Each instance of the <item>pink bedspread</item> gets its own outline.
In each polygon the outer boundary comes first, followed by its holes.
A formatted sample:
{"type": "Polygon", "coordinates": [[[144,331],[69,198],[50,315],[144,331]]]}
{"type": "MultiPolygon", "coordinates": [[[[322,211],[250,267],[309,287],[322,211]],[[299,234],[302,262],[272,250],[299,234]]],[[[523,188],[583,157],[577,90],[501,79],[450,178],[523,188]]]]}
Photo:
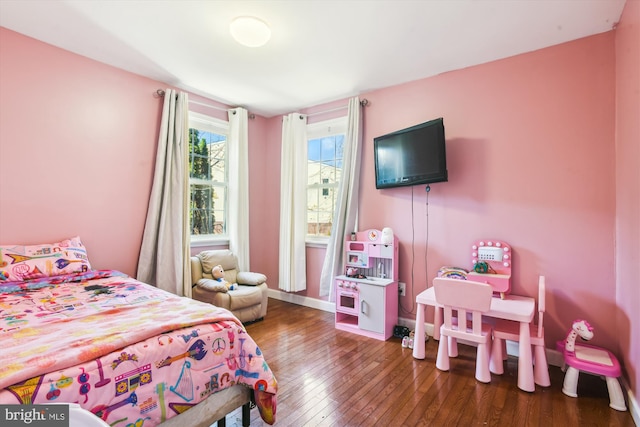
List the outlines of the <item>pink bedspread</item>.
{"type": "Polygon", "coordinates": [[[207,304],[173,295],[114,271],[93,271],[86,273],[0,286],[0,404],[23,403],[76,402],[108,422],[123,421],[147,427],[155,425],[185,410],[203,400],[210,394],[238,383],[252,388],[262,417],[269,425],[275,421],[277,382],[259,348],[238,320],[229,311],[207,304]]]}

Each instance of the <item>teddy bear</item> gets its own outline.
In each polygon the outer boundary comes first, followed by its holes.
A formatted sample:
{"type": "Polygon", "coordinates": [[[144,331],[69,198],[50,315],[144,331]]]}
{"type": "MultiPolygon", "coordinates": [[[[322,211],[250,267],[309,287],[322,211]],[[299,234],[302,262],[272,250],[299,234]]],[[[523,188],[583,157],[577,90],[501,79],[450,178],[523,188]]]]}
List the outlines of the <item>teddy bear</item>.
{"type": "Polygon", "coordinates": [[[213,279],[225,285],[228,291],[229,290],[236,290],[238,285],[234,283],[232,284],[225,280],[224,275],[224,270],[222,266],[221,265],[217,265],[212,268],[212,273],[213,279]]]}

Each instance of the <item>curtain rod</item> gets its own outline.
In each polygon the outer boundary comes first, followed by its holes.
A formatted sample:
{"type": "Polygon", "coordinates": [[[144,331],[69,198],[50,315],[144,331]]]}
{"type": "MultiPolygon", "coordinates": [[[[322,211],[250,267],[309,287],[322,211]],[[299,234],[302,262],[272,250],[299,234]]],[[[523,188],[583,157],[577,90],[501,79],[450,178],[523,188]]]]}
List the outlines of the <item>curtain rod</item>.
{"type": "MultiPolygon", "coordinates": [[[[227,108],[219,107],[214,105],[203,103],[197,101],[189,100],[189,104],[194,104],[222,111],[228,112],[231,109],[227,108]]],[[[157,89],[156,93],[158,97],[164,97],[165,93],[165,91],[161,89],[157,89]]],[[[247,118],[253,119],[255,118],[255,114],[251,113],[249,113],[247,118]]],[[[235,111],[232,113],[235,114],[235,111]]]]}
{"type": "MultiPolygon", "coordinates": [[[[332,109],[306,114],[307,117],[311,117],[314,116],[328,113],[341,110],[346,109],[349,107],[347,106],[340,106],[342,107],[337,107],[332,109]]],[[[364,107],[368,106],[369,102],[366,98],[359,102],[361,106],[364,107]]]]}
{"type": "MultiPolygon", "coordinates": [[[[307,118],[308,117],[324,114],[348,108],[348,106],[342,106],[327,110],[306,114],[307,118]]],[[[191,103],[202,106],[215,109],[222,111],[228,111],[229,109],[224,108],[209,104],[207,104],[196,101],[189,100],[189,103],[191,103]]],[[[160,97],[164,97],[165,91],[161,89],[158,89],[155,94],[156,96],[160,97]]],[[[365,107],[369,105],[369,102],[366,98],[359,102],[362,107],[365,107]]],[[[255,114],[249,112],[248,116],[251,120],[255,118],[255,114]]]]}

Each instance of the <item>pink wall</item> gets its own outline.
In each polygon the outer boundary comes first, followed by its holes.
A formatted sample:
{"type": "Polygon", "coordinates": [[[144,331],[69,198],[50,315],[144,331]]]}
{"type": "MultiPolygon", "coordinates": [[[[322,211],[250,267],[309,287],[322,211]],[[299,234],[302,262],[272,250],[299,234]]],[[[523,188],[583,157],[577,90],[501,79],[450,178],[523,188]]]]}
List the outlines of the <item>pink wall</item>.
{"type": "Polygon", "coordinates": [[[279,120],[269,120],[259,117],[252,121],[256,123],[249,128],[250,198],[250,226],[251,246],[250,250],[251,270],[261,272],[267,275],[269,287],[274,289],[278,288],[279,265],[278,260],[280,186],[280,142],[276,146],[270,142],[275,139],[274,135],[281,132],[279,120]]]}
{"type": "Polygon", "coordinates": [[[640,89],[640,1],[627,1],[619,24],[616,31],[616,216],[616,264],[617,300],[620,308],[617,312],[617,326],[623,360],[635,397],[640,396],[640,334],[638,330],[640,323],[640,287],[637,282],[640,275],[640,89]]]}
{"type": "MultiPolygon", "coordinates": [[[[616,311],[614,268],[615,171],[614,116],[615,106],[614,33],[610,32],[542,50],[366,94],[371,106],[366,109],[360,216],[361,229],[391,226],[400,240],[400,278],[412,290],[402,301],[403,307],[411,307],[416,294],[425,289],[442,265],[471,266],[470,244],[477,239],[500,239],[512,244],[514,251],[513,293],[536,296],[538,275],[546,275],[548,291],[546,323],[549,343],[559,340],[576,317],[585,317],[595,326],[597,343],[617,348],[617,336],[610,314],[616,311]],[[427,236],[426,195],[425,186],[388,190],[375,190],[371,140],[376,136],[440,116],[444,117],[447,140],[449,182],[431,185],[428,203],[428,266],[424,261],[427,236]]],[[[412,318],[413,311],[400,314],[412,318]]]]}
{"type": "Polygon", "coordinates": [[[0,243],[5,244],[32,244],[56,241],[79,234],[87,248],[93,268],[114,268],[134,276],[141,242],[155,158],[158,122],[161,114],[162,102],[152,96],[160,83],[84,58],[0,27],[0,157],[2,161],[0,169],[0,243]]]}

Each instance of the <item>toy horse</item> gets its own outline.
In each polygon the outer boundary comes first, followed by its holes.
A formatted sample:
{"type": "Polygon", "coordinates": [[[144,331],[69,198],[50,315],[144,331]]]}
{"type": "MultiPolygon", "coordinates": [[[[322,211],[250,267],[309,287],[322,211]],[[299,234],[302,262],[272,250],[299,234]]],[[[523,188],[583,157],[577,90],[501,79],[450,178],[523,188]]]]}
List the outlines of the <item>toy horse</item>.
{"type": "Polygon", "coordinates": [[[621,374],[619,362],[613,353],[603,348],[582,344],[576,344],[575,341],[578,336],[585,340],[590,340],[594,335],[592,326],[585,320],[575,320],[565,340],[557,342],[557,349],[563,352],[565,364],[568,366],[566,371],[562,390],[565,395],[572,397],[577,397],[577,386],[579,371],[605,376],[605,378],[610,398],[610,407],[619,411],[626,411],[625,401],[620,385],[617,379],[621,374]]]}
{"type": "Polygon", "coordinates": [[[575,320],[572,325],[572,327],[564,341],[564,351],[569,352],[573,354],[575,350],[575,341],[578,335],[579,336],[586,341],[590,340],[593,336],[593,327],[585,320],[575,320]]]}

